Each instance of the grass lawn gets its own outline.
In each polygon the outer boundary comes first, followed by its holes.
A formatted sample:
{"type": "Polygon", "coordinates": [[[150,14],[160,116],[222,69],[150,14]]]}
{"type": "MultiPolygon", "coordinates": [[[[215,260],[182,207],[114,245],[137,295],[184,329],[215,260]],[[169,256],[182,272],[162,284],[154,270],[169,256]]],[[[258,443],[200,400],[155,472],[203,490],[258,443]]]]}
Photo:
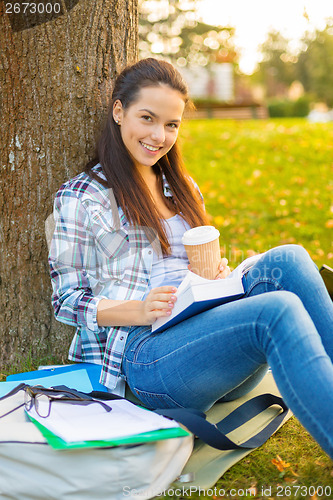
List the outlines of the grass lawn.
{"type": "Polygon", "coordinates": [[[220,241],[231,266],[238,264],[243,258],[281,244],[296,243],[305,247],[318,266],[325,263],[333,262],[332,233],[333,223],[333,124],[311,124],[299,119],[260,121],[202,120],[184,122],[181,137],[187,169],[197,182],[204,196],[207,210],[211,217],[211,224],[219,228],[221,235],[220,241]]]}
{"type": "MultiPolygon", "coordinates": [[[[333,267],[332,231],[333,220],[333,124],[311,124],[303,120],[285,120],[258,121],[202,120],[184,122],[180,135],[187,169],[199,185],[204,196],[211,223],[219,229],[221,234],[220,241],[230,265],[234,267],[248,256],[284,243],[296,243],[305,247],[319,267],[325,262],[333,267]]],[[[230,496],[224,498],[261,498],[265,499],[302,498],[322,499],[333,498],[333,463],[293,417],[263,446],[249,455],[233,467],[218,481],[216,494],[209,496],[216,500],[221,498],[217,490],[222,489],[230,496]],[[254,494],[246,496],[243,490],[253,488],[254,494]],[[237,495],[230,495],[232,489],[241,490],[237,495]],[[317,494],[309,486],[319,487],[317,494]]],[[[40,364],[35,359],[14,367],[12,372],[31,370],[40,364]]],[[[207,498],[207,496],[195,494],[176,498],[207,498]]]]}

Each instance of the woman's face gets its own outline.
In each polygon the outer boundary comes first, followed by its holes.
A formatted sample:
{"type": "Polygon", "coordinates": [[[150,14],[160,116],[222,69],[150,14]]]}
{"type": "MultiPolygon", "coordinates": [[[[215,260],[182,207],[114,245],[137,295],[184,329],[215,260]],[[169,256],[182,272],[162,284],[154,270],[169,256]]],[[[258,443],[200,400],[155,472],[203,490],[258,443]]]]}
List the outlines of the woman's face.
{"type": "Polygon", "coordinates": [[[153,166],[158,160],[168,152],[176,141],[181,120],[185,105],[182,94],[166,85],[161,85],[142,88],[136,101],[124,110],[122,103],[118,100],[114,103],[113,112],[114,119],[119,122],[122,139],[136,166],[140,168],[153,166]]]}

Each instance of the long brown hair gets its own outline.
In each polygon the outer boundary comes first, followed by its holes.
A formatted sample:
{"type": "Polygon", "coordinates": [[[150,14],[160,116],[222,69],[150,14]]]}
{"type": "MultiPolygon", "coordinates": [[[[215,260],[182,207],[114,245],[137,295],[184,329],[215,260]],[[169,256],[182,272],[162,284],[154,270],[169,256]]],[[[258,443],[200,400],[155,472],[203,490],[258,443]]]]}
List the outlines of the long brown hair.
{"type": "MultiPolygon", "coordinates": [[[[187,86],[179,72],[170,63],[152,58],[147,58],[125,68],[116,79],[105,125],[100,137],[97,147],[97,155],[86,167],[86,172],[107,187],[112,189],[118,204],[131,224],[149,228],[154,228],[157,232],[164,255],[169,252],[169,243],[161,220],[149,190],[129,154],[123,142],[119,127],[113,119],[113,105],[116,100],[120,100],[124,109],[128,108],[138,97],[140,91],[143,87],[165,85],[180,92],[186,105],[189,101],[187,86]],[[102,166],[107,182],[103,181],[91,168],[99,162],[102,166]]],[[[170,209],[181,214],[191,227],[207,224],[207,219],[200,196],[192,181],[186,172],[177,140],[170,151],[159,160],[153,167],[155,173],[158,179],[161,192],[163,188],[162,174],[164,174],[172,192],[173,198],[163,198],[170,209]]]]}

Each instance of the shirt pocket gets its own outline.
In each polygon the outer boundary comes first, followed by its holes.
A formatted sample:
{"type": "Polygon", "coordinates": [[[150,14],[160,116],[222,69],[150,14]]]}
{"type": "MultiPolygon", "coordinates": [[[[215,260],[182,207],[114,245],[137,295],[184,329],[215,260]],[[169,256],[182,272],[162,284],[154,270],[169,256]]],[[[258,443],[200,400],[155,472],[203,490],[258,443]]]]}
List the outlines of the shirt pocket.
{"type": "Polygon", "coordinates": [[[181,404],[177,403],[172,397],[165,393],[150,392],[143,390],[134,387],[132,391],[147,408],[152,409],[157,409],[180,408],[185,408],[181,404]]]}
{"type": "Polygon", "coordinates": [[[96,212],[92,218],[93,221],[92,228],[96,246],[96,261],[98,268],[97,274],[101,281],[114,280],[118,282],[123,280],[128,263],[130,247],[128,235],[123,227],[116,229],[113,226],[112,213],[106,212],[96,212]]]}

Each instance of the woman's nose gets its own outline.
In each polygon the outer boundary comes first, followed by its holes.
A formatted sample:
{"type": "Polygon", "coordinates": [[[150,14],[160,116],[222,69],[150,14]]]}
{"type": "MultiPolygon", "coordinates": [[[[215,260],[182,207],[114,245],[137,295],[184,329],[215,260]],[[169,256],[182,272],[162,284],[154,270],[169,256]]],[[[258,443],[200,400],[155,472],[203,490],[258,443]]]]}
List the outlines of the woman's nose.
{"type": "Polygon", "coordinates": [[[162,126],[158,126],[154,127],[154,129],[151,134],[152,139],[157,142],[160,143],[164,143],[165,139],[165,133],[164,126],[160,125],[162,126]]]}

